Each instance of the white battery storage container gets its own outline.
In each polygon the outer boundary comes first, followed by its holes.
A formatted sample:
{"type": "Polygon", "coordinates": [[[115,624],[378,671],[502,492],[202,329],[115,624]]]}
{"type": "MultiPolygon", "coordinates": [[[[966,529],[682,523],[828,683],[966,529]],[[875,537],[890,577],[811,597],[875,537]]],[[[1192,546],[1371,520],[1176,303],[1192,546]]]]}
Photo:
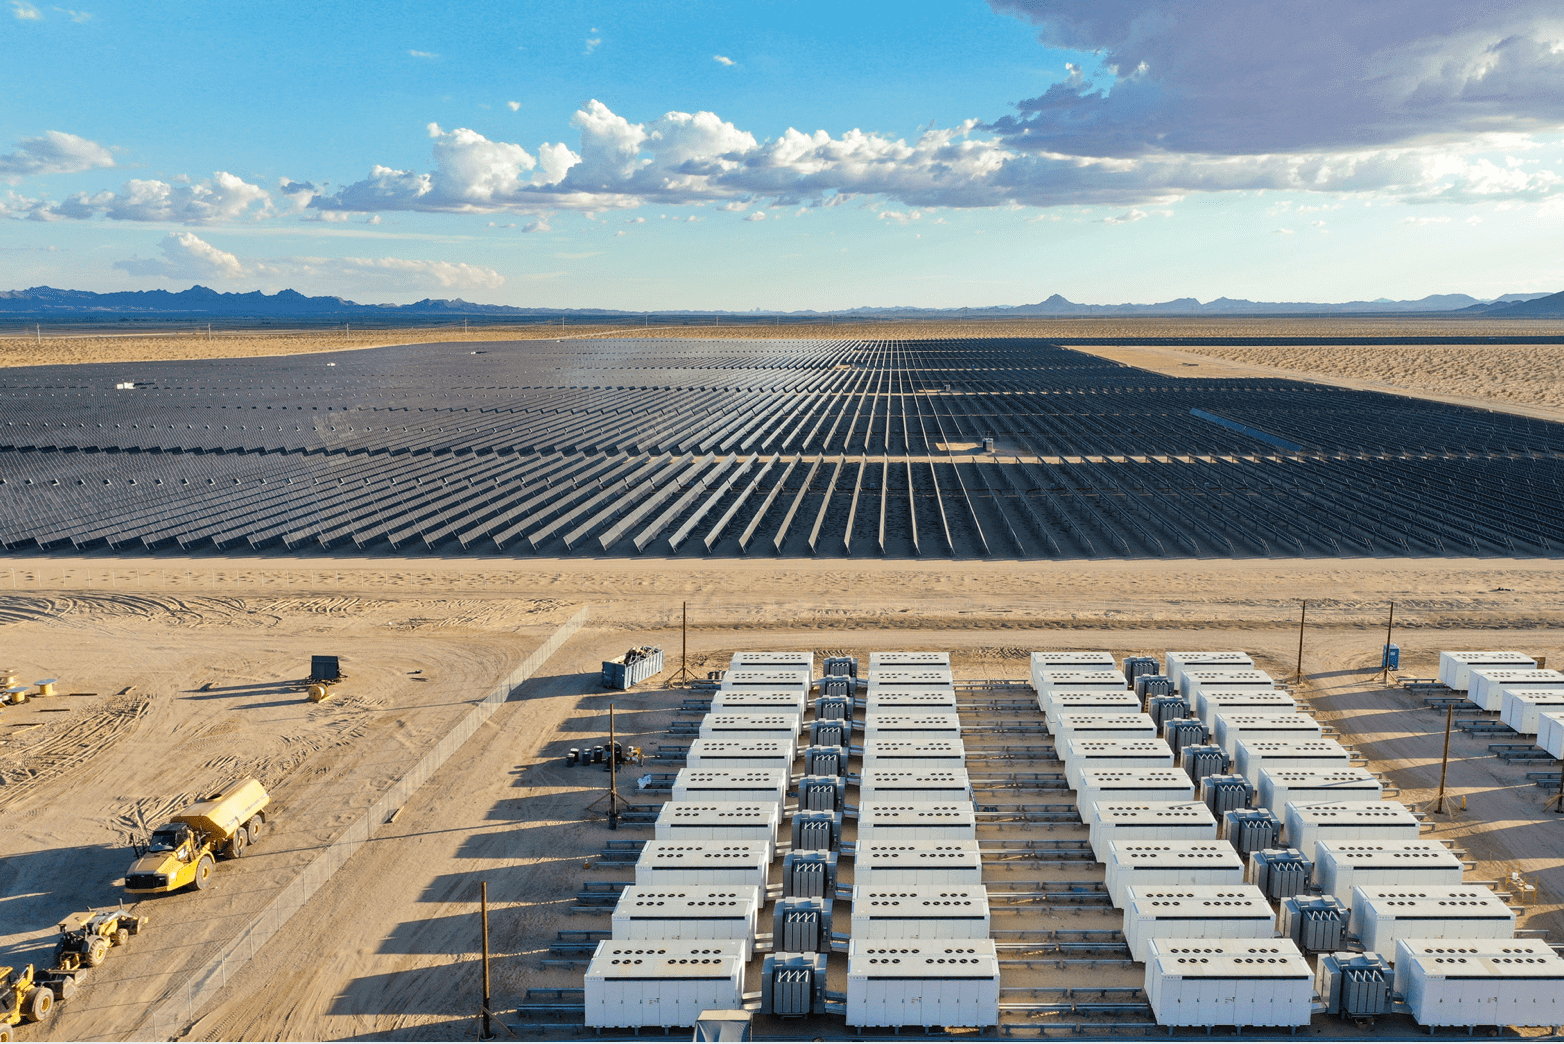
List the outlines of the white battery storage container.
{"type": "Polygon", "coordinates": [[[1289,802],[1305,803],[1327,801],[1377,801],[1382,799],[1384,783],[1363,767],[1349,767],[1342,769],[1319,770],[1262,768],[1256,791],[1256,806],[1284,811],[1289,802]]]}
{"type": "Polygon", "coordinates": [[[912,801],[864,802],[860,804],[857,825],[858,842],[871,841],[948,841],[975,840],[975,809],[971,801],[916,802],[912,801]]]}
{"type": "Polygon", "coordinates": [[[1319,841],[1349,842],[1414,841],[1419,840],[1421,823],[1403,804],[1391,801],[1332,801],[1326,802],[1288,803],[1284,819],[1284,837],[1288,845],[1299,850],[1308,858],[1318,860],[1316,846],[1319,841]]]}
{"type": "Polygon", "coordinates": [[[1157,725],[1150,716],[1142,713],[1109,714],[1093,713],[1065,713],[1058,716],[1056,724],[1050,724],[1049,731],[1054,735],[1056,745],[1074,737],[1113,739],[1155,739],[1158,735],[1157,725]]]}
{"type": "Polygon", "coordinates": [[[719,691],[774,690],[800,691],[807,695],[813,684],[814,678],[813,669],[791,668],[741,668],[727,671],[721,683],[719,691]]]}
{"type": "Polygon", "coordinates": [[[1184,802],[1099,802],[1094,807],[1094,816],[1089,826],[1089,843],[1098,861],[1106,862],[1109,843],[1128,841],[1201,841],[1217,839],[1217,824],[1211,809],[1202,801],[1184,802]]]}
{"type": "Polygon", "coordinates": [[[865,717],[863,735],[865,744],[876,741],[918,741],[935,739],[960,741],[961,737],[961,727],[959,715],[952,713],[884,713],[865,717]]]}
{"type": "Polygon", "coordinates": [[[1324,893],[1334,896],[1351,909],[1355,887],[1378,888],[1424,886],[1437,887],[1462,885],[1464,864],[1445,844],[1435,840],[1385,841],[1326,841],[1316,842],[1315,883],[1324,893]]]}
{"type": "Polygon", "coordinates": [[[957,713],[957,701],[954,689],[913,690],[883,689],[871,692],[866,698],[864,712],[867,717],[882,713],[957,713]]]}
{"type": "Polygon", "coordinates": [[[815,667],[815,654],[811,651],[740,651],[733,654],[730,661],[730,670],[763,669],[790,669],[808,671],[813,678],[815,667]]]}
{"type": "Polygon", "coordinates": [[[1298,713],[1297,702],[1290,694],[1278,689],[1248,689],[1208,688],[1189,701],[1192,715],[1199,718],[1214,732],[1217,716],[1222,713],[1279,714],[1298,713]]]}
{"type": "Polygon", "coordinates": [[[710,714],[781,713],[797,714],[802,720],[806,710],[807,698],[803,692],[794,690],[753,690],[719,691],[713,695],[710,714]]]}
{"type": "Polygon", "coordinates": [[[909,939],[858,939],[849,939],[846,1020],[849,1027],[992,1027],[998,1025],[1000,976],[995,944],[990,938],[953,941],[909,939]]]}
{"type": "Polygon", "coordinates": [[[1046,696],[1038,696],[1038,706],[1044,714],[1050,730],[1054,729],[1061,714],[1081,713],[1112,714],[1141,713],[1142,704],[1132,691],[1055,689],[1046,696]]]}
{"type": "Polygon", "coordinates": [[[1252,657],[1241,651],[1213,651],[1183,652],[1167,651],[1164,656],[1164,674],[1173,681],[1175,692],[1183,692],[1183,674],[1186,670],[1199,668],[1210,669],[1238,670],[1253,669],[1252,657]]]}
{"type": "Polygon", "coordinates": [[[869,662],[869,668],[919,668],[934,667],[948,669],[951,665],[948,651],[903,651],[901,652],[871,652],[869,662]]]}
{"type": "Polygon", "coordinates": [[[1123,740],[1081,738],[1068,740],[1056,747],[1056,752],[1065,765],[1066,777],[1071,789],[1080,790],[1082,773],[1089,771],[1153,768],[1170,768],[1175,763],[1171,749],[1163,739],[1145,739],[1123,740]]]}
{"type": "Polygon", "coordinates": [[[1185,802],[1194,800],[1194,784],[1188,775],[1179,768],[1155,768],[1151,769],[1095,770],[1081,773],[1079,786],[1076,792],[1076,803],[1084,823],[1088,824],[1095,816],[1094,806],[1099,803],[1157,802],[1185,802]]]}
{"type": "Polygon", "coordinates": [[[855,939],[886,939],[959,940],[988,938],[991,926],[987,890],[984,886],[870,886],[855,884],[852,893],[851,937],[855,939]]]}
{"type": "Polygon", "coordinates": [[[1109,843],[1103,862],[1105,866],[1105,884],[1114,906],[1123,909],[1127,901],[1128,890],[1133,887],[1214,886],[1229,887],[1244,884],[1244,862],[1233,847],[1224,841],[1116,841],[1109,843]]]}
{"type": "Polygon", "coordinates": [[[1537,665],[1535,660],[1523,653],[1512,651],[1440,651],[1438,680],[1449,688],[1458,691],[1467,691],[1470,683],[1470,672],[1474,669],[1535,669],[1537,665]]]}
{"type": "Polygon", "coordinates": [[[1250,669],[1225,670],[1221,669],[1195,668],[1184,670],[1183,684],[1179,691],[1192,705],[1197,704],[1201,692],[1205,690],[1250,690],[1260,692],[1275,691],[1275,680],[1266,672],[1250,669]]]}
{"type": "Polygon", "coordinates": [[[1266,939],[1276,937],[1276,913],[1260,889],[1250,883],[1225,886],[1131,886],[1126,892],[1123,934],[1134,961],[1146,963],[1151,939],[1216,939],[1225,938],[1266,939]]]}
{"type": "Polygon", "coordinates": [[[774,843],[781,816],[779,805],[772,803],[696,802],[689,803],[669,801],[662,806],[654,825],[654,839],[661,841],[756,841],[774,843]]]}
{"type": "Polygon", "coordinates": [[[966,755],[964,745],[960,739],[939,739],[912,741],[875,739],[865,741],[862,748],[863,771],[867,772],[874,768],[898,769],[913,768],[956,768],[966,766],[966,755]]]}
{"type": "Polygon", "coordinates": [[[1056,669],[1041,671],[1037,678],[1039,696],[1046,696],[1057,690],[1084,691],[1126,691],[1130,689],[1123,673],[1114,668],[1092,669],[1056,669]]]}
{"type": "Polygon", "coordinates": [[[861,841],[855,846],[853,875],[855,886],[881,888],[970,887],[982,884],[982,860],[977,840],[902,840],[898,841],[861,841]]]}
{"type": "Polygon", "coordinates": [[[1548,752],[1551,757],[1557,760],[1564,760],[1564,713],[1544,712],[1539,713],[1537,746],[1548,752]]]}
{"type": "Polygon", "coordinates": [[[1527,669],[1519,670],[1489,668],[1470,670],[1469,675],[1468,700],[1485,711],[1501,711],[1503,706],[1503,691],[1507,688],[1548,689],[1564,690],[1564,673],[1546,669],[1527,669]]]}
{"type": "Polygon", "coordinates": [[[753,886],[764,889],[767,885],[773,852],[773,844],[763,841],[668,841],[650,840],[642,849],[635,867],[635,884],[640,887],[703,886],[753,886]]]}
{"type": "Polygon", "coordinates": [[[786,739],[790,737],[796,742],[802,720],[802,716],[787,712],[767,713],[708,713],[701,722],[699,736],[705,739],[786,739]]]}
{"type": "Polygon", "coordinates": [[[790,778],[788,772],[780,767],[758,768],[692,768],[687,766],[678,772],[673,785],[672,800],[678,802],[723,802],[756,803],[767,802],[784,803],[790,778]]]}
{"type": "Polygon", "coordinates": [[[1524,735],[1537,735],[1540,731],[1542,713],[1564,713],[1564,689],[1515,688],[1505,687],[1501,691],[1500,721],[1518,733],[1524,735]]]}
{"type": "Polygon", "coordinates": [[[1146,967],[1145,992],[1159,1026],[1303,1027],[1311,1023],[1314,974],[1291,939],[1259,938],[1254,939],[1154,939],[1149,943],[1146,967]]]}
{"type": "Polygon", "coordinates": [[[1404,997],[1418,1025],[1431,1028],[1444,1026],[1553,1027],[1564,1024],[1564,960],[1545,942],[1534,940],[1400,940],[1396,943],[1394,989],[1404,997]]]}
{"type": "Polygon", "coordinates": [[[1237,743],[1242,739],[1281,741],[1312,740],[1323,736],[1323,727],[1312,716],[1298,713],[1264,714],[1226,710],[1218,713],[1213,731],[1213,742],[1225,749],[1230,758],[1236,758],[1237,743]]]}
{"type": "Polygon", "coordinates": [[[1041,676],[1044,671],[1069,669],[1098,671],[1116,669],[1117,664],[1112,654],[1106,651],[1056,651],[1052,652],[1033,652],[1030,657],[1029,679],[1034,690],[1041,694],[1043,687],[1041,676]]]}
{"type": "Polygon", "coordinates": [[[762,890],[755,886],[690,886],[652,887],[630,886],[622,892],[612,914],[612,939],[618,943],[638,940],[735,941],[743,944],[743,955],[746,962],[753,954],[758,912],[762,899],[762,890]]]}
{"type": "Polygon", "coordinates": [[[686,766],[691,767],[715,768],[754,767],[780,767],[790,772],[797,753],[797,738],[788,739],[723,740],[698,738],[692,741],[686,756],[686,766]]]}
{"type": "Polygon", "coordinates": [[[871,667],[867,676],[867,695],[873,695],[878,691],[892,690],[897,691],[915,691],[948,690],[954,687],[953,672],[947,667],[871,667]]]}
{"type": "Polygon", "coordinates": [[[862,771],[859,784],[859,802],[944,802],[972,800],[971,784],[966,768],[883,768],[877,765],[862,771]]]}
{"type": "Polygon", "coordinates": [[[644,1026],[694,1026],[703,1010],[743,1008],[745,944],[739,941],[713,941],[655,940],[623,942],[605,940],[599,945],[584,975],[585,1026],[597,1029],[634,1028],[644,1026]]]}
{"type": "Polygon", "coordinates": [[[1243,775],[1258,788],[1261,769],[1326,771],[1351,768],[1351,755],[1334,739],[1323,738],[1315,740],[1295,741],[1239,741],[1232,771],[1243,775]]]}
{"type": "Polygon", "coordinates": [[[1396,939],[1510,939],[1515,935],[1516,913],[1487,887],[1475,885],[1454,886],[1354,887],[1351,925],[1366,950],[1384,954],[1394,953],[1396,939]]]}

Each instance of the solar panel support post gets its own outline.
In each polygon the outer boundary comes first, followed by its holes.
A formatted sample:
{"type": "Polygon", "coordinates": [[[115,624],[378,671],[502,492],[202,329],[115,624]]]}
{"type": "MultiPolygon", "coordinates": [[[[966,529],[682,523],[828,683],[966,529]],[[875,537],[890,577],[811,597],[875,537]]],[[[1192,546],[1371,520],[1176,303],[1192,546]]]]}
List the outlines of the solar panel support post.
{"type": "Polygon", "coordinates": [[[1394,612],[1394,601],[1389,603],[1389,613],[1387,621],[1387,629],[1385,643],[1382,653],[1382,680],[1388,683],[1388,675],[1390,667],[1390,649],[1394,612]]]}
{"type": "Polygon", "coordinates": [[[1447,706],[1447,717],[1446,722],[1440,780],[1435,812],[1442,813],[1444,804],[1446,780],[1453,715],[1454,703],[1447,706]]]}

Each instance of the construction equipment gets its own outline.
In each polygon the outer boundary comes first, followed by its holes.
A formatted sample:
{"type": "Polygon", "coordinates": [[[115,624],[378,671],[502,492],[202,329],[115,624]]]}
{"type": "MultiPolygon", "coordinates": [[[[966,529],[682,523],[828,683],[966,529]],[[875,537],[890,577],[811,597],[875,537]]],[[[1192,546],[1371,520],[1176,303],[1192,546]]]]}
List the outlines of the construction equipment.
{"type": "Polygon", "coordinates": [[[123,946],[146,925],[148,917],[135,915],[129,908],[121,907],[111,910],[76,915],[60,924],[60,939],[55,952],[55,972],[73,972],[82,967],[93,968],[103,963],[113,946],[123,946]]]}
{"type": "Polygon", "coordinates": [[[126,873],[125,888],[131,894],[162,894],[190,886],[200,891],[208,887],[218,857],[239,858],[247,846],[260,840],[266,824],[265,810],[271,799],[258,780],[247,778],[232,783],[176,814],[171,821],[156,829],[147,843],[136,847],[137,858],[126,873]]]}
{"type": "Polygon", "coordinates": [[[12,1028],[23,1021],[38,1022],[46,1020],[53,1011],[55,996],[51,988],[36,983],[33,964],[19,971],[11,967],[0,967],[0,1042],[10,1042],[13,1038],[12,1028]]]}

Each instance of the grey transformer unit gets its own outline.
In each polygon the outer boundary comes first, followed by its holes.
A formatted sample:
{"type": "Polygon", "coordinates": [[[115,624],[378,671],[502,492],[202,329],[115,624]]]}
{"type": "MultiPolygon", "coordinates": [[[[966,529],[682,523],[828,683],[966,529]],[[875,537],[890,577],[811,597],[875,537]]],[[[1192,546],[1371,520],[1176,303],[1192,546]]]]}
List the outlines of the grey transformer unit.
{"type": "Polygon", "coordinates": [[[1162,735],[1176,758],[1180,758],[1183,750],[1192,746],[1206,745],[1210,737],[1209,730],[1203,721],[1197,717],[1180,717],[1159,722],[1162,735]]]}
{"type": "Polygon", "coordinates": [[[833,896],[795,896],[781,898],[775,903],[773,923],[773,946],[780,952],[804,953],[829,952],[831,948],[831,932],[833,896]]]}
{"type": "Polygon", "coordinates": [[[1281,823],[1269,809],[1262,808],[1250,809],[1235,808],[1223,812],[1221,822],[1223,831],[1222,836],[1231,843],[1240,856],[1246,859],[1256,851],[1276,848],[1280,843],[1281,823]]]}
{"type": "Polygon", "coordinates": [[[783,897],[830,897],[836,894],[839,853],[826,850],[795,850],[785,854],[782,871],[783,897]]]}
{"type": "Polygon", "coordinates": [[[853,724],[849,719],[816,719],[810,723],[810,746],[833,746],[848,747],[851,743],[853,724]]]}
{"type": "Polygon", "coordinates": [[[1282,899],[1279,927],[1284,935],[1290,938],[1305,953],[1333,952],[1346,950],[1350,911],[1335,896],[1316,896],[1296,895],[1282,899]]]}
{"type": "Polygon", "coordinates": [[[1175,695],[1150,696],[1145,702],[1145,711],[1152,719],[1160,730],[1167,721],[1187,718],[1190,710],[1188,702],[1184,697],[1175,695]]]}
{"type": "Polygon", "coordinates": [[[1361,953],[1327,952],[1320,956],[1318,973],[1319,993],[1325,1004],[1327,1013],[1343,1018],[1368,1019],[1392,1013],[1393,970],[1378,953],[1366,952],[1361,953]]]}
{"type": "Polygon", "coordinates": [[[820,811],[837,812],[842,811],[845,805],[845,785],[841,776],[833,775],[805,775],[799,781],[796,788],[799,811],[820,811]]]}
{"type": "Polygon", "coordinates": [[[821,850],[836,851],[840,850],[843,816],[841,811],[801,811],[792,816],[791,831],[791,841],[793,850],[821,850]]]}
{"type": "Polygon", "coordinates": [[[826,1014],[826,955],[822,953],[777,952],[766,956],[763,961],[761,991],[761,1013],[786,1018],[826,1014]]]}
{"type": "Polygon", "coordinates": [[[828,692],[816,698],[814,705],[816,720],[854,720],[854,697],[851,691],[852,683],[846,680],[832,681],[825,682],[826,688],[840,687],[846,691],[840,692],[828,692]]]}
{"type": "Polygon", "coordinates": [[[1198,799],[1206,804],[1215,816],[1220,817],[1229,810],[1248,808],[1254,794],[1254,786],[1243,775],[1210,775],[1198,779],[1198,799]]]}
{"type": "Polygon", "coordinates": [[[1274,903],[1287,898],[1308,893],[1314,864],[1295,848],[1277,848],[1254,852],[1249,858],[1245,876],[1246,882],[1256,885],[1274,903]]]}
{"type": "Polygon", "coordinates": [[[845,776],[848,769],[848,750],[846,745],[818,745],[812,744],[802,751],[805,775],[814,776],[845,776]]]}
{"type": "Polygon", "coordinates": [[[1180,765],[1197,785],[1204,777],[1226,774],[1232,761],[1221,746],[1207,744],[1196,744],[1183,747],[1180,752],[1180,765]]]}

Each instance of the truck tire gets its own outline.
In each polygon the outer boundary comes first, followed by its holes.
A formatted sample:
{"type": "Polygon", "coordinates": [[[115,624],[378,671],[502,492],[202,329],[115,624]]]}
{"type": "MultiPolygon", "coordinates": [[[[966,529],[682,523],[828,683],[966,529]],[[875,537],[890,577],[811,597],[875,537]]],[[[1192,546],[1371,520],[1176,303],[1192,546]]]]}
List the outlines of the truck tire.
{"type": "Polygon", "coordinates": [[[210,855],[203,855],[198,863],[192,884],[195,890],[205,890],[209,885],[216,863],[210,855]]]}
{"type": "Polygon", "coordinates": [[[101,937],[95,937],[89,941],[82,963],[88,967],[98,967],[104,962],[110,950],[111,944],[108,939],[101,937]]]}
{"type": "Polygon", "coordinates": [[[54,994],[50,987],[36,987],[26,1002],[25,1018],[31,1022],[40,1022],[46,1020],[52,1012],[54,1007],[54,994]]]}
{"type": "Polygon", "coordinates": [[[122,927],[115,930],[113,941],[115,946],[124,946],[129,942],[130,933],[127,928],[122,927]]]}
{"type": "Polygon", "coordinates": [[[246,845],[248,832],[246,828],[237,829],[226,846],[226,855],[230,858],[236,859],[242,856],[246,845]]]}
{"type": "Polygon", "coordinates": [[[13,1034],[9,1025],[0,1024],[0,1044],[10,1044],[13,1040],[13,1034]]]}
{"type": "Polygon", "coordinates": [[[257,814],[246,826],[246,832],[248,836],[248,842],[251,844],[257,843],[263,835],[265,823],[264,814],[257,814]]]}

